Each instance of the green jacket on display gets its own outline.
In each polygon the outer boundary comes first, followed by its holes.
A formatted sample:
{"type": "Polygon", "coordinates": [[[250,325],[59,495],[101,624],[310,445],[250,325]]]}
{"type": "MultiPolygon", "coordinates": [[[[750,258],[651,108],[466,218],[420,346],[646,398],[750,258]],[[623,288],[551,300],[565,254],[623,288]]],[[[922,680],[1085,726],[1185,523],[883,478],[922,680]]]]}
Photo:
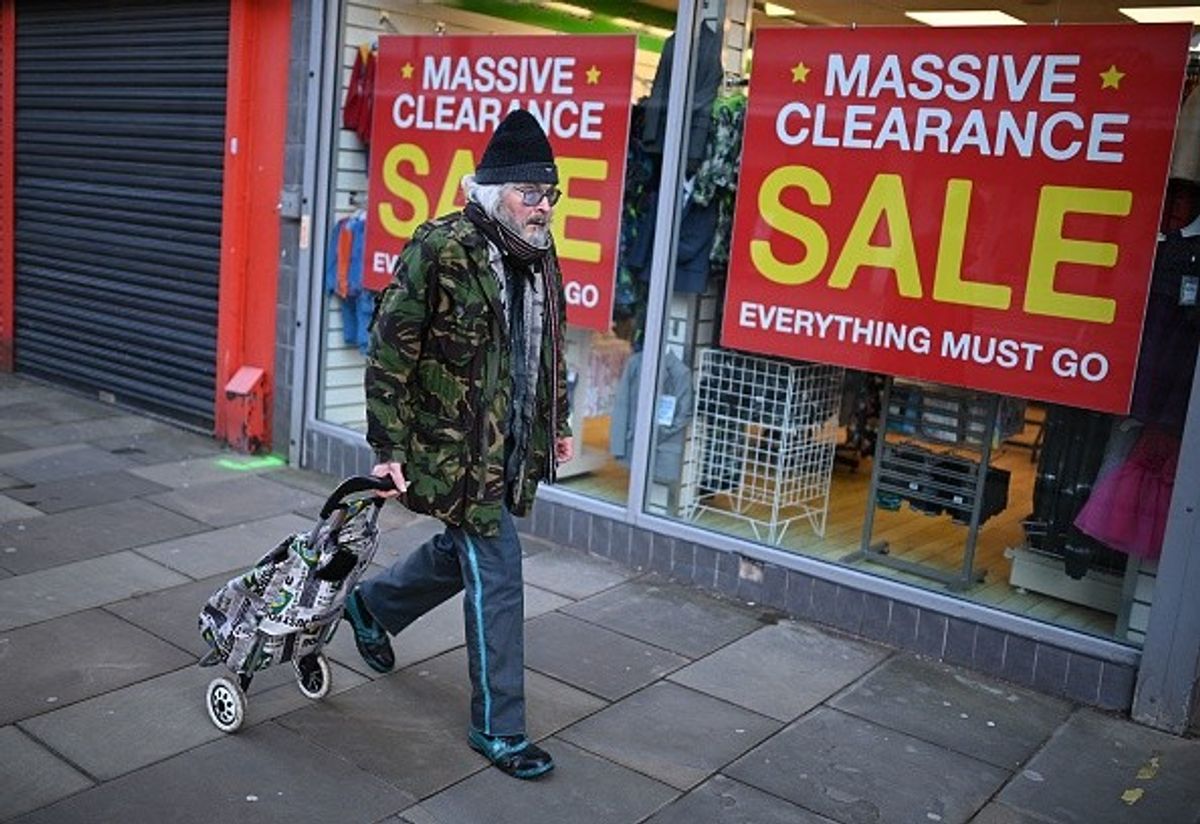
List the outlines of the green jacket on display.
{"type": "MultiPolygon", "coordinates": [[[[500,290],[499,257],[486,238],[461,211],[423,224],[399,256],[392,282],[378,298],[365,374],[367,438],[380,462],[401,462],[409,485],[404,500],[408,508],[484,535],[497,535],[506,492],[504,475],[505,447],[512,390],[508,320],[500,290]]],[[[553,478],[556,466],[554,438],[570,436],[566,370],[562,354],[565,302],[557,259],[551,250],[545,270],[545,310],[533,420],[525,460],[513,486],[508,508],[517,517],[528,513],[540,481],[553,478]]]]}

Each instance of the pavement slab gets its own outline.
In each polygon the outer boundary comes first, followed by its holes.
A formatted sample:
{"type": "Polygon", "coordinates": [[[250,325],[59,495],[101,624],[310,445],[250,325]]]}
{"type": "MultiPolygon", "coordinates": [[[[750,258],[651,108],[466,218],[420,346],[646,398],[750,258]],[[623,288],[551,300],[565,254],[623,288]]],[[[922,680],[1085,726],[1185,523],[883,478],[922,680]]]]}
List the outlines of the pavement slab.
{"type": "Polygon", "coordinates": [[[420,803],[419,810],[407,810],[403,816],[416,824],[463,824],[469,822],[559,822],[574,824],[635,824],[677,796],[672,788],[556,739],[543,743],[556,759],[555,770],[534,782],[515,781],[496,769],[486,769],[420,803]]]}
{"type": "Polygon", "coordinates": [[[208,824],[225,821],[241,824],[280,824],[284,822],[336,821],[340,824],[371,824],[413,804],[415,798],[361,770],[334,754],[320,750],[315,744],[270,722],[215,741],[73,796],[16,820],[21,824],[94,824],[98,822],[169,822],[173,824],[208,824]]]}
{"type": "Polygon", "coordinates": [[[557,612],[544,615],[527,623],[525,636],[525,658],[526,666],[609,700],[616,700],[689,663],[687,658],[557,612]]]}
{"type": "Polygon", "coordinates": [[[50,447],[46,450],[32,450],[28,452],[14,452],[0,458],[4,463],[3,469],[5,473],[29,484],[45,484],[74,479],[80,476],[118,471],[130,465],[130,461],[126,458],[87,444],[76,444],[62,448],[50,447]],[[26,460],[18,460],[25,455],[26,460]]]}
{"type": "Polygon", "coordinates": [[[0,565],[17,574],[28,573],[131,548],[155,543],[205,530],[204,524],[140,499],[134,499],[78,509],[31,519],[0,523],[0,565]]]}
{"type": "Polygon", "coordinates": [[[592,752],[682,790],[696,786],[782,727],[780,722],[682,686],[660,682],[646,688],[559,733],[559,737],[592,752]]]}
{"type": "Polygon", "coordinates": [[[1072,708],[1068,702],[1020,688],[969,671],[908,655],[897,655],[860,682],[828,703],[833,707],[1012,771],[1020,768],[1068,717],[1072,708]]]}
{"type": "MultiPolygon", "coordinates": [[[[202,459],[212,461],[222,456],[231,454],[226,446],[217,441],[210,435],[196,433],[173,427],[164,426],[147,431],[93,438],[90,442],[97,447],[125,457],[134,465],[141,467],[156,466],[172,461],[197,460],[202,459]]],[[[168,471],[164,470],[164,475],[173,475],[168,471]]]]}
{"type": "Polygon", "coordinates": [[[150,502],[214,527],[226,527],[246,521],[292,512],[302,508],[319,507],[324,501],[313,494],[271,481],[266,477],[250,475],[223,482],[198,485],[149,497],[150,502]]]}
{"type": "MultiPolygon", "coordinates": [[[[14,493],[19,492],[21,487],[7,489],[4,494],[0,494],[0,522],[20,520],[39,517],[45,513],[20,501],[14,493]]],[[[22,483],[21,486],[28,486],[22,483]]]]}
{"type": "Polygon", "coordinates": [[[139,476],[173,489],[185,489],[244,478],[248,475],[268,474],[280,468],[276,465],[254,460],[251,456],[240,455],[230,452],[223,452],[216,454],[189,458],[172,457],[161,463],[134,467],[129,470],[139,476]]]}
{"type": "Polygon", "coordinates": [[[0,455],[27,450],[30,446],[14,437],[0,433],[0,455]]]}
{"type": "MultiPolygon", "coordinates": [[[[35,388],[23,397],[13,396],[12,401],[0,404],[0,431],[10,432],[27,427],[44,427],[65,423],[113,416],[121,413],[114,407],[79,397],[72,397],[69,402],[64,403],[62,394],[49,389],[35,388]]],[[[5,390],[5,396],[11,391],[15,393],[21,390],[5,390]]]]}
{"type": "Polygon", "coordinates": [[[611,561],[569,550],[548,549],[526,557],[523,564],[525,581],[568,598],[578,600],[595,595],[634,577],[636,573],[611,561]]]}
{"type": "MultiPolygon", "coordinates": [[[[469,726],[470,687],[465,651],[457,650],[280,718],[279,722],[419,798],[432,794],[483,768],[487,763],[466,745],[466,733],[469,726]]],[[[600,709],[602,701],[549,678],[526,672],[527,721],[529,737],[539,739],[600,709]]]]}
{"type": "Polygon", "coordinates": [[[39,447],[65,443],[79,443],[111,438],[126,438],[152,432],[163,432],[174,428],[142,416],[117,413],[110,416],[18,429],[10,433],[13,439],[30,447],[39,447]]]}
{"type": "Polygon", "coordinates": [[[137,553],[197,580],[228,572],[228,577],[248,569],[292,534],[310,531],[312,522],[293,514],[283,514],[242,523],[219,529],[205,531],[139,548],[137,553]]]}
{"type": "Polygon", "coordinates": [[[624,583],[563,610],[569,614],[691,658],[699,658],[759,628],[761,624],[754,612],[730,603],[719,601],[699,591],[675,584],[638,581],[624,583]]]}
{"type": "Polygon", "coordinates": [[[728,776],[839,822],[858,824],[935,821],[941,824],[963,824],[993,796],[1010,774],[999,768],[823,706],[800,719],[722,771],[728,776]]]}
{"type": "Polygon", "coordinates": [[[48,515],[68,510],[93,506],[134,498],[143,497],[163,492],[166,488],[160,485],[124,471],[113,471],[26,485],[6,491],[6,495],[48,515]]]}
{"type": "Polygon", "coordinates": [[[831,820],[805,810],[781,799],[718,774],[647,819],[646,824],[751,824],[833,824],[831,820]]]}
{"type": "Polygon", "coordinates": [[[763,627],[669,676],[670,680],[688,686],[785,722],[793,720],[861,677],[891,654],[883,647],[843,637],[791,621],[784,621],[778,624],[763,627]]]}
{"type": "Polygon", "coordinates": [[[1079,709],[1001,792],[996,800],[1015,810],[1045,816],[1063,824],[1089,824],[1112,821],[1124,824],[1196,824],[1200,817],[1200,740],[1177,737],[1095,711],[1079,709]],[[1087,770],[1080,769],[1080,758],[1086,753],[1087,770]]]}
{"type": "Polygon", "coordinates": [[[0,821],[5,821],[51,803],[92,786],[94,782],[13,726],[0,727],[0,772],[0,821]],[[19,769],[12,768],[12,765],[20,765],[19,769]]]}
{"type": "Polygon", "coordinates": [[[0,638],[0,655],[5,661],[0,670],[0,725],[29,718],[193,663],[191,656],[116,617],[99,610],[89,610],[4,633],[0,638]]]}
{"type": "Polygon", "coordinates": [[[44,621],[138,595],[176,586],[188,580],[183,576],[128,550],[18,576],[11,576],[0,580],[0,631],[44,621]]]}
{"type": "Polygon", "coordinates": [[[1056,824],[1055,820],[1041,816],[1015,810],[997,802],[993,802],[986,806],[970,820],[970,824],[1056,824]]]}
{"type": "Polygon", "coordinates": [[[198,659],[209,651],[209,646],[199,633],[198,616],[207,599],[234,575],[223,573],[196,581],[190,580],[178,573],[172,573],[185,583],[151,591],[146,591],[118,601],[105,603],[104,609],[175,646],[192,654],[198,659]]]}
{"type": "MultiPolygon", "coordinates": [[[[205,706],[205,687],[214,677],[230,673],[220,665],[211,668],[187,667],[18,723],[21,728],[97,780],[109,780],[225,736],[210,721],[205,706]]],[[[299,692],[290,663],[257,673],[247,695],[245,728],[306,706],[310,701],[299,692]]],[[[363,683],[365,679],[334,664],[331,679],[332,695],[363,683]]]]}

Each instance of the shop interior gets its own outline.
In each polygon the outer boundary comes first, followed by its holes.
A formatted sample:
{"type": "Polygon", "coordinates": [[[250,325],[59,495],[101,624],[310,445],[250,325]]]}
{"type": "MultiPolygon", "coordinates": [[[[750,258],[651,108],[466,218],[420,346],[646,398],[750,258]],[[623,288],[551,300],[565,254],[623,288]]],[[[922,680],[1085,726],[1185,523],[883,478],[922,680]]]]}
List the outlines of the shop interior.
{"type": "MultiPolygon", "coordinates": [[[[567,350],[578,458],[559,472],[562,489],[625,506],[628,498],[633,429],[640,414],[655,414],[647,511],[721,533],[944,592],[1034,619],[1137,645],[1145,630],[1155,573],[1154,560],[1114,549],[1080,529],[1081,513],[1101,481],[1137,444],[1142,421],[815,364],[761,358],[721,349],[718,344],[728,239],[755,29],[765,25],[932,25],[892,2],[709,2],[703,9],[685,179],[689,188],[675,258],[676,276],[667,311],[656,409],[640,409],[637,392],[652,236],[644,227],[655,215],[665,89],[675,8],[673,0],[630,5],[622,15],[600,3],[513,3],[458,0],[436,3],[346,3],[343,33],[343,88],[351,87],[378,36],[390,34],[578,32],[611,26],[638,34],[639,46],[612,331],[571,330],[567,350]]],[[[361,371],[365,334],[362,309],[331,289],[327,300],[320,418],[363,432],[361,371]]],[[[344,124],[338,129],[331,238],[368,208],[366,174],[370,135],[344,124]]],[[[1130,22],[1112,3],[1023,1],[993,4],[1018,22],[1130,22]]],[[[1196,163],[1174,160],[1162,221],[1164,233],[1180,229],[1200,213],[1200,129],[1196,130],[1196,163]]],[[[1194,307],[1165,309],[1164,322],[1187,327],[1169,343],[1194,361],[1197,336],[1194,307]]],[[[1190,117],[1190,99],[1200,124],[1200,95],[1186,98],[1181,125],[1190,117]]],[[[948,10],[956,4],[932,2],[922,8],[948,10]]],[[[1154,488],[1169,498],[1169,477],[1154,488]]]]}

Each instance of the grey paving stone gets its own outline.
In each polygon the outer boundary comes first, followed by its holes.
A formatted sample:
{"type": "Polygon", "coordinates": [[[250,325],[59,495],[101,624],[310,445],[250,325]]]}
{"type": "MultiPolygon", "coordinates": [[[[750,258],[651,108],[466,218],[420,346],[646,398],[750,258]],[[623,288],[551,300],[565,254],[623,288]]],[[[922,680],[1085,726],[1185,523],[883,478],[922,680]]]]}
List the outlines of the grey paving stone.
{"type": "Polygon", "coordinates": [[[525,559],[523,567],[526,581],[547,590],[575,600],[589,597],[623,582],[636,574],[626,567],[578,551],[551,549],[533,555],[525,559]]]}
{"type": "Polygon", "coordinates": [[[1090,710],[1078,710],[1055,734],[1049,742],[1001,792],[996,800],[1020,812],[1047,815],[1066,824],[1088,824],[1111,821],[1132,824],[1144,822],[1175,822],[1193,824],[1200,821],[1200,740],[1180,738],[1090,710]],[[1086,753],[1088,770],[1079,769],[1080,758],[1086,753]]]}
{"type": "Polygon", "coordinates": [[[130,551],[126,551],[0,580],[0,631],[54,618],[128,598],[138,593],[151,592],[178,585],[188,579],[130,551]]]}
{"type": "Polygon", "coordinates": [[[11,434],[12,439],[24,444],[28,449],[59,444],[93,442],[99,439],[124,438],[167,429],[166,425],[142,416],[118,413],[107,416],[14,430],[11,434]]]}
{"type": "Polygon", "coordinates": [[[10,435],[0,434],[0,455],[27,450],[30,448],[26,443],[10,435]]]}
{"type": "Polygon", "coordinates": [[[1061,824],[1060,820],[1018,811],[997,802],[988,804],[971,819],[971,824],[1061,824]]]}
{"type": "Polygon", "coordinates": [[[1025,762],[1069,716],[1072,707],[1068,702],[1019,688],[955,667],[900,654],[869,674],[863,681],[830,701],[830,706],[1012,771],[1025,762]]]}
{"type": "Polygon", "coordinates": [[[5,494],[0,494],[0,522],[20,520],[39,517],[46,513],[19,501],[17,493],[21,492],[21,487],[17,487],[6,490],[5,494]]]}
{"type": "Polygon", "coordinates": [[[313,523],[297,515],[283,514],[243,523],[221,529],[203,531],[180,538],[140,547],[138,553],[159,563],[197,579],[228,572],[232,573],[247,569],[291,534],[311,529],[313,523]]]}
{"type": "Polygon", "coordinates": [[[200,635],[197,623],[199,614],[206,600],[233,576],[227,572],[196,581],[192,581],[177,573],[171,573],[179,576],[179,580],[188,582],[166,588],[139,593],[131,597],[104,605],[104,609],[199,658],[210,648],[200,635]]]}
{"type": "Polygon", "coordinates": [[[98,822],[147,822],[168,821],[172,824],[210,824],[224,820],[241,824],[279,824],[283,822],[337,821],[341,824],[370,824],[412,805],[416,799],[304,739],[273,724],[265,724],[199,747],[69,798],[22,819],[20,824],[94,824],[98,822]]]}
{"type": "Polygon", "coordinates": [[[313,495],[272,481],[265,477],[250,476],[219,483],[205,484],[148,497],[151,502],[215,527],[223,527],[307,508],[318,507],[325,501],[313,495]]]}
{"type": "Polygon", "coordinates": [[[266,474],[281,468],[277,466],[264,467],[261,471],[252,469],[248,471],[230,468],[240,462],[253,468],[252,456],[240,456],[227,452],[212,455],[182,459],[174,455],[164,463],[133,467],[130,471],[142,477],[173,489],[185,489],[244,478],[248,475],[266,474]]]}
{"type": "Polygon", "coordinates": [[[0,773],[0,820],[6,821],[85,789],[93,784],[91,780],[13,726],[0,727],[0,773]]]}
{"type": "Polygon", "coordinates": [[[830,824],[831,820],[802,809],[788,802],[721,775],[716,775],[663,809],[647,820],[646,824],[765,824],[830,824]]]}
{"type": "Polygon", "coordinates": [[[884,648],[826,633],[807,625],[787,621],[764,627],[670,675],[669,679],[782,721],[791,721],[859,678],[885,659],[889,653],[884,648]]]}
{"type": "Polygon", "coordinates": [[[953,824],[965,823],[990,798],[1009,775],[1004,770],[826,707],[817,708],[724,770],[725,774],[840,822],[939,822],[953,824]]]}
{"type": "MultiPolygon", "coordinates": [[[[281,718],[278,722],[415,796],[424,797],[459,781],[487,764],[465,744],[469,724],[470,687],[465,654],[460,650],[373,682],[281,718]]],[[[598,709],[601,703],[595,698],[538,675],[527,672],[526,683],[528,735],[537,739],[598,709]]]]}
{"type": "Polygon", "coordinates": [[[558,740],[552,739],[544,744],[556,758],[556,770],[535,782],[516,781],[495,769],[487,769],[421,802],[419,809],[404,813],[415,824],[462,824],[473,822],[567,822],[571,824],[629,824],[640,821],[676,796],[676,790],[558,740]]]}
{"type": "MultiPolygon", "coordinates": [[[[199,668],[192,665],[19,723],[20,727],[98,780],[108,780],[225,736],[211,723],[205,708],[206,685],[217,676],[230,674],[225,667],[199,668]]],[[[247,694],[246,727],[303,707],[310,702],[296,688],[292,665],[286,664],[257,673],[247,694]]],[[[333,695],[366,682],[362,677],[334,664],[330,687],[333,695]]]]}
{"type": "Polygon", "coordinates": [[[204,525],[141,499],[135,499],[79,509],[42,517],[0,524],[0,565],[17,574],[27,573],[126,549],[159,542],[204,530],[204,525]]]}
{"type": "Polygon", "coordinates": [[[85,444],[76,444],[64,449],[23,461],[14,460],[21,456],[28,456],[42,451],[15,453],[0,458],[10,458],[3,467],[5,473],[31,484],[38,484],[62,481],[84,475],[118,471],[130,465],[129,459],[85,444]]]}
{"type": "Polygon", "coordinates": [[[559,733],[563,739],[679,789],[688,789],[702,782],[727,763],[753,747],[782,726],[779,722],[681,686],[659,682],[636,693],[559,733]]]}
{"type": "Polygon", "coordinates": [[[30,485],[8,490],[7,495],[44,513],[51,514],[68,510],[99,505],[163,492],[165,487],[124,471],[116,471],[85,475],[30,485]]]}
{"type": "Polygon", "coordinates": [[[762,626],[753,612],[716,599],[700,591],[666,583],[639,581],[631,581],[563,609],[564,612],[692,658],[699,658],[762,626]]]}
{"type": "Polygon", "coordinates": [[[27,427],[42,427],[63,423],[112,416],[119,413],[115,408],[77,397],[71,398],[69,403],[64,403],[62,394],[35,392],[22,399],[0,404],[0,431],[10,432],[27,427]]]}
{"type": "Polygon", "coordinates": [[[688,663],[687,658],[560,613],[550,613],[528,622],[526,629],[525,654],[526,666],[610,700],[615,700],[648,684],[688,663]]]}
{"type": "MultiPolygon", "coordinates": [[[[214,439],[211,435],[202,435],[171,426],[163,426],[146,432],[95,438],[90,441],[94,446],[125,457],[134,465],[141,467],[155,466],[176,461],[214,460],[225,454],[230,454],[228,448],[214,439]]],[[[163,466],[164,475],[178,481],[178,473],[173,473],[163,466]]]]}
{"type": "Polygon", "coordinates": [[[0,668],[0,724],[23,719],[188,665],[194,660],[178,649],[101,610],[90,610],[3,633],[0,637],[4,666],[0,668]]]}

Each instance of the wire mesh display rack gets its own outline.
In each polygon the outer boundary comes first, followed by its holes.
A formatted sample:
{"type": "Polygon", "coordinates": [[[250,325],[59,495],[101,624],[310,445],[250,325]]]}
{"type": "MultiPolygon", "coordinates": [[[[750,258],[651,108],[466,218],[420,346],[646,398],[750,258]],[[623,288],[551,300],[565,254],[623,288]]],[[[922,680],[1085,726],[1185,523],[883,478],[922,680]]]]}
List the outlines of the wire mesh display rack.
{"type": "Polygon", "coordinates": [[[717,349],[701,351],[692,428],[693,455],[685,467],[682,498],[685,517],[694,520],[709,512],[747,522],[757,539],[778,545],[793,522],[806,519],[817,536],[824,536],[834,455],[839,432],[837,422],[844,372],[841,367],[776,360],[717,349]]]}

